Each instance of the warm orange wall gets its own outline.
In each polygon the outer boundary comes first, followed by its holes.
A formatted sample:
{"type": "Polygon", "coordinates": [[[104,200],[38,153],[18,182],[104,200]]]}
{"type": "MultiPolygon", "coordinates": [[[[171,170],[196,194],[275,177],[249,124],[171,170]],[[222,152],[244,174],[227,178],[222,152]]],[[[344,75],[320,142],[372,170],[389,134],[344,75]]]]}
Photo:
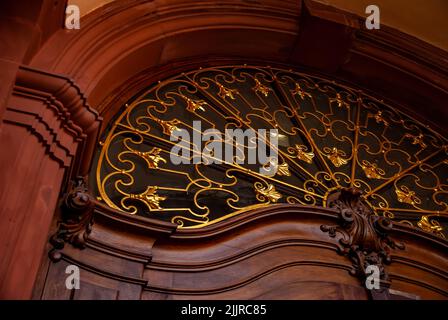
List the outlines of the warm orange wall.
{"type": "Polygon", "coordinates": [[[448,49],[448,1],[444,0],[316,0],[319,2],[333,6],[342,10],[352,12],[361,16],[367,16],[364,9],[369,5],[373,4],[378,6],[380,10],[380,16],[381,22],[388,26],[392,27],[446,50],[448,49]]]}

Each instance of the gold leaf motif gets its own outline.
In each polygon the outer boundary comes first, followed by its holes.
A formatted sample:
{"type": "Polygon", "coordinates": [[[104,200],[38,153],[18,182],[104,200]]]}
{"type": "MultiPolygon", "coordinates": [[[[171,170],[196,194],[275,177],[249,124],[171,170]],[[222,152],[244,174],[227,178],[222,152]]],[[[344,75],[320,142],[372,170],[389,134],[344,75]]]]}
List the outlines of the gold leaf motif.
{"type": "Polygon", "coordinates": [[[205,111],[205,109],[206,108],[202,107],[207,105],[207,102],[200,100],[196,101],[189,98],[186,98],[187,104],[187,108],[186,106],[187,111],[195,113],[197,109],[198,110],[205,111]]]}
{"type": "Polygon", "coordinates": [[[363,160],[361,166],[365,173],[367,177],[367,178],[374,179],[380,179],[382,175],[383,176],[385,175],[385,171],[378,167],[376,163],[371,163],[365,160],[363,160]]]}
{"type": "Polygon", "coordinates": [[[395,190],[397,197],[398,201],[402,203],[406,203],[412,205],[421,203],[421,200],[417,197],[415,192],[410,190],[409,188],[405,186],[401,186],[400,188],[395,190]]]}
{"type": "Polygon", "coordinates": [[[341,150],[339,150],[335,147],[331,148],[325,147],[323,151],[327,153],[326,157],[332,162],[335,167],[340,167],[343,165],[347,164],[347,160],[343,158],[345,156],[345,152],[341,150]]]}
{"type": "Polygon", "coordinates": [[[315,155],[313,152],[305,152],[309,149],[305,146],[296,144],[295,147],[294,147],[297,152],[297,158],[307,163],[311,164],[313,159],[315,155]]]}
{"type": "Polygon", "coordinates": [[[420,133],[418,136],[415,136],[411,134],[406,134],[405,137],[407,138],[411,138],[412,140],[412,144],[415,145],[419,145],[422,149],[426,148],[427,145],[424,143],[423,138],[423,134],[420,133]]]}
{"type": "Polygon", "coordinates": [[[382,122],[385,126],[387,126],[390,124],[383,118],[382,111],[378,111],[374,116],[375,119],[378,124],[382,122]]]}
{"type": "Polygon", "coordinates": [[[132,199],[136,199],[141,201],[145,203],[150,209],[159,210],[161,209],[160,205],[160,201],[163,201],[167,199],[167,197],[157,195],[156,193],[157,189],[157,186],[148,186],[145,192],[144,192],[140,194],[131,194],[128,196],[132,199]]]}
{"type": "Polygon", "coordinates": [[[256,84],[254,88],[253,86],[253,90],[256,92],[259,92],[265,96],[266,97],[267,97],[269,93],[271,90],[272,89],[262,84],[258,79],[254,79],[256,84]]]}
{"type": "Polygon", "coordinates": [[[157,123],[161,125],[162,129],[164,134],[169,135],[171,135],[173,131],[178,130],[178,127],[175,125],[179,123],[179,121],[178,120],[174,120],[166,121],[158,119],[154,119],[157,123]]]}
{"type": "Polygon", "coordinates": [[[268,184],[267,187],[263,187],[263,185],[259,182],[258,182],[254,184],[256,193],[257,193],[257,196],[256,196],[259,201],[267,201],[275,203],[283,196],[278,192],[277,192],[273,184],[268,184]]]}
{"type": "Polygon", "coordinates": [[[429,216],[425,215],[423,215],[417,224],[421,229],[427,232],[435,233],[436,234],[441,237],[445,238],[444,234],[441,232],[443,232],[443,228],[438,221],[434,220],[429,220],[429,216]]]}
{"type": "Polygon", "coordinates": [[[149,170],[150,169],[157,169],[158,167],[158,163],[161,161],[166,164],[166,160],[159,155],[162,149],[154,147],[151,151],[144,152],[133,150],[133,153],[141,157],[147,162],[149,170]]]}
{"type": "Polygon", "coordinates": [[[348,109],[349,109],[350,105],[342,99],[340,93],[336,93],[336,97],[328,100],[331,102],[329,103],[336,102],[338,107],[340,108],[344,106],[348,109]]]}
{"type": "Polygon", "coordinates": [[[280,176],[291,176],[291,173],[290,173],[288,164],[285,162],[277,167],[277,174],[280,176]]]}
{"type": "Polygon", "coordinates": [[[234,94],[237,94],[238,92],[238,90],[234,89],[229,89],[223,86],[222,84],[218,83],[217,84],[219,88],[220,89],[218,94],[221,98],[225,99],[227,97],[232,98],[230,99],[235,100],[235,98],[234,94]]]}
{"type": "Polygon", "coordinates": [[[311,97],[311,93],[310,95],[309,93],[304,91],[301,87],[299,83],[298,84],[296,81],[294,90],[292,92],[293,95],[299,95],[301,98],[303,100],[305,96],[311,97]]]}
{"type": "Polygon", "coordinates": [[[270,161],[263,165],[263,167],[266,171],[268,174],[271,170],[274,171],[275,169],[275,174],[279,175],[280,176],[291,176],[289,169],[289,165],[285,162],[283,164],[279,165],[278,164],[278,160],[271,159],[270,161]]]}

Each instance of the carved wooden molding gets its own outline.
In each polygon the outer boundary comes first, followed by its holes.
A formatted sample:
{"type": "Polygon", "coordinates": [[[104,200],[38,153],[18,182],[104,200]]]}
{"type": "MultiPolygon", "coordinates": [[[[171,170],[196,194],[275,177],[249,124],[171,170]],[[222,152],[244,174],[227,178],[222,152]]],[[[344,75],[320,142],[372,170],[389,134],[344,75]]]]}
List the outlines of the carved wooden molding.
{"type": "Polygon", "coordinates": [[[18,66],[14,83],[10,83],[12,90],[9,100],[5,102],[6,109],[2,115],[1,134],[3,151],[1,155],[2,173],[4,183],[1,189],[3,207],[0,214],[3,218],[1,231],[5,245],[1,251],[3,262],[0,266],[0,272],[3,276],[0,287],[0,295],[14,299],[30,297],[41,259],[48,241],[48,233],[56,208],[61,188],[65,191],[66,181],[79,174],[84,175],[88,172],[101,122],[99,114],[88,105],[86,99],[74,82],[67,77],[25,66],[18,66]]]}
{"type": "Polygon", "coordinates": [[[91,232],[93,221],[94,203],[92,197],[88,192],[87,186],[84,178],[78,177],[72,184],[71,188],[65,196],[61,208],[61,213],[62,221],[59,223],[57,232],[51,237],[50,242],[54,247],[49,254],[50,258],[54,261],[59,261],[62,257],[60,250],[63,249],[66,242],[81,249],[85,247],[88,234],[91,232]]]}
{"type": "Polygon", "coordinates": [[[13,94],[19,99],[26,99],[37,100],[46,107],[41,110],[34,110],[35,114],[30,113],[28,104],[8,108],[11,114],[12,122],[30,127],[30,130],[50,145],[54,143],[61,149],[60,153],[66,153],[72,157],[74,156],[73,145],[79,146],[78,158],[76,161],[68,160],[57,154],[53,146],[49,152],[67,166],[71,166],[75,175],[79,174],[84,175],[88,173],[102,119],[96,111],[88,105],[86,98],[76,84],[69,78],[59,75],[35,69],[25,66],[20,66],[18,72],[13,94]],[[73,141],[68,141],[62,133],[72,136],[73,141]],[[44,129],[38,129],[39,123],[41,123],[44,129]],[[29,120],[31,114],[35,118],[29,120]]]}
{"type": "MultiPolygon", "coordinates": [[[[22,106],[8,107],[5,113],[4,122],[18,126],[25,127],[32,135],[36,136],[44,147],[48,156],[59,163],[62,168],[70,168],[71,165],[76,156],[77,141],[82,137],[82,133],[72,130],[67,126],[61,133],[57,127],[52,116],[42,110],[33,110],[33,113],[26,109],[26,105],[22,106]]],[[[53,108],[52,104],[46,101],[42,103],[42,109],[53,108]]],[[[18,93],[14,92],[17,98],[18,93]]]]}
{"type": "Polygon", "coordinates": [[[327,200],[327,205],[331,208],[337,209],[339,216],[339,224],[331,226],[325,225],[321,225],[321,231],[329,233],[330,237],[336,237],[337,233],[341,235],[338,241],[340,254],[347,256],[351,259],[353,268],[350,272],[352,275],[357,276],[364,282],[367,276],[366,271],[367,266],[371,265],[375,265],[379,267],[382,287],[389,287],[389,277],[385,266],[391,262],[390,253],[391,249],[399,249],[404,250],[404,244],[393,241],[387,233],[392,230],[392,223],[388,218],[374,215],[370,208],[362,201],[362,193],[359,189],[353,188],[344,188],[339,191],[329,196],[327,200]]]}

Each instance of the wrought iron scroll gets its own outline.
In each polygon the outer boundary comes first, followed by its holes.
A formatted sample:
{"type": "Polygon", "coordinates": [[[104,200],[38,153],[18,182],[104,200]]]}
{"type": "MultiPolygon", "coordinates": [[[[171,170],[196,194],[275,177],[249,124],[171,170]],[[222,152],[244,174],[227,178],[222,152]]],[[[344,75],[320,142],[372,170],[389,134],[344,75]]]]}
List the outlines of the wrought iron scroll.
{"type": "MultiPolygon", "coordinates": [[[[406,223],[444,238],[448,213],[448,143],[444,137],[386,103],[354,88],[304,73],[267,67],[243,66],[226,66],[201,69],[185,73],[158,83],[128,105],[111,125],[99,151],[96,175],[98,198],[111,207],[126,212],[173,222],[184,228],[196,228],[208,225],[253,208],[282,202],[316,206],[327,206],[328,195],[343,188],[356,188],[363,192],[362,199],[374,215],[406,223]],[[208,129],[215,129],[223,132],[226,128],[279,129],[279,164],[281,169],[272,177],[260,175],[256,166],[231,162],[209,165],[203,163],[174,165],[170,160],[170,152],[175,142],[170,141],[170,133],[181,128],[193,132],[192,122],[199,119],[202,124],[201,133],[208,129]]],[[[204,147],[190,143],[191,159],[197,158],[204,147]]],[[[244,157],[248,147],[239,145],[240,156],[244,157]]]]}

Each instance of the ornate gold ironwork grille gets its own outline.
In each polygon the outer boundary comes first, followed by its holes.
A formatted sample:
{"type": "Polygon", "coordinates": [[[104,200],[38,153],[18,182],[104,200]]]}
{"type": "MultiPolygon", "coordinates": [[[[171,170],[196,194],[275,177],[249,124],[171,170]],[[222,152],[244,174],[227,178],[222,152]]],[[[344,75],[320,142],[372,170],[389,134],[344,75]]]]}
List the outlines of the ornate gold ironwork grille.
{"type": "MultiPolygon", "coordinates": [[[[448,144],[444,137],[379,100],[360,91],[319,77],[297,72],[267,67],[254,67],[245,65],[198,69],[158,83],[124,109],[110,128],[99,153],[96,174],[99,198],[111,207],[125,212],[174,222],[185,228],[202,227],[253,208],[282,202],[325,207],[327,195],[342,187],[355,187],[361,189],[365,200],[377,214],[410,224],[443,237],[447,213],[448,144]],[[170,151],[175,142],[170,141],[170,133],[180,128],[192,131],[193,120],[202,121],[202,130],[213,128],[222,132],[227,128],[279,129],[279,170],[274,177],[259,175],[258,167],[227,162],[220,165],[190,164],[173,165],[170,161],[170,151]]],[[[190,143],[193,158],[204,147],[190,143]]],[[[246,146],[239,146],[244,157],[246,146]]]]}

